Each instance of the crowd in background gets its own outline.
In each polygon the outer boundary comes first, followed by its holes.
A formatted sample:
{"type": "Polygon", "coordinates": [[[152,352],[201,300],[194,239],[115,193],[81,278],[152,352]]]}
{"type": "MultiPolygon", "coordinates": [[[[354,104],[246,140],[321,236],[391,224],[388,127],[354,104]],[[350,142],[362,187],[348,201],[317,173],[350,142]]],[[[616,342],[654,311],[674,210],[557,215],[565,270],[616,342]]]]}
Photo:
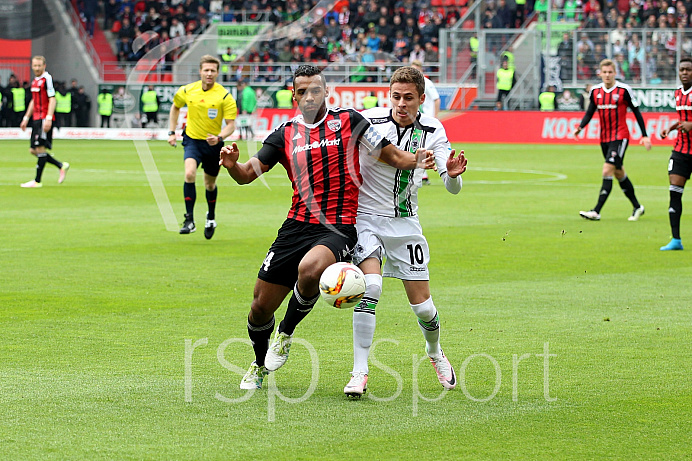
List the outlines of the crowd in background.
{"type": "MultiPolygon", "coordinates": [[[[316,8],[317,0],[292,0],[286,1],[264,0],[173,0],[159,1],[107,0],[100,6],[104,30],[112,32],[118,61],[136,61],[154,47],[182,37],[200,34],[213,22],[269,22],[275,24],[271,31],[284,30],[289,37],[269,41],[237,58],[246,62],[254,62],[258,55],[261,62],[336,62],[351,54],[386,53],[395,56],[401,63],[415,60],[433,62],[439,61],[438,38],[440,28],[451,27],[459,20],[467,5],[432,6],[430,0],[396,0],[374,1],[337,0],[325,8],[316,8]],[[142,37],[147,46],[137,49],[137,37],[142,37]]],[[[87,4],[96,0],[78,0],[77,6],[86,23],[90,22],[87,4]]],[[[182,47],[170,46],[171,51],[165,54],[165,62],[176,61],[182,47]]]]}

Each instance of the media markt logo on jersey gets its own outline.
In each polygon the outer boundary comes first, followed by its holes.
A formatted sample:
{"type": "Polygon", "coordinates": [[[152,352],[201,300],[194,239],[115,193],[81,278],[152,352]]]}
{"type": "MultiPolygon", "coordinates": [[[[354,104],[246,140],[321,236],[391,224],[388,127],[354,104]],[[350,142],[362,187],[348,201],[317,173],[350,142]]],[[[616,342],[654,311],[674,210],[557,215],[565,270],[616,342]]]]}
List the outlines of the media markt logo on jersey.
{"type": "Polygon", "coordinates": [[[338,146],[340,143],[340,138],[330,140],[326,139],[322,139],[321,141],[314,141],[311,143],[301,146],[296,146],[292,153],[294,156],[298,153],[313,149],[317,149],[321,147],[325,147],[338,146]]]}
{"type": "Polygon", "coordinates": [[[327,121],[327,126],[331,131],[336,132],[341,129],[341,120],[338,120],[335,119],[327,121]]]}

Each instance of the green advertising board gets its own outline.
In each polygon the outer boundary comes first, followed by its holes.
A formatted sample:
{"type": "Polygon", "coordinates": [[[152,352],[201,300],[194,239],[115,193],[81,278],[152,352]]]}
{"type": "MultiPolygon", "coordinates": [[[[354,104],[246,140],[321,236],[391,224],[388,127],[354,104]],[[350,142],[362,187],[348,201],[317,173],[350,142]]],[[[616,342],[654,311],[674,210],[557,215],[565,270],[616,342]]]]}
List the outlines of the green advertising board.
{"type": "Polygon", "coordinates": [[[230,47],[234,53],[241,54],[252,43],[271,26],[271,23],[254,23],[226,24],[222,23],[217,25],[217,53],[222,54],[230,47]]]}

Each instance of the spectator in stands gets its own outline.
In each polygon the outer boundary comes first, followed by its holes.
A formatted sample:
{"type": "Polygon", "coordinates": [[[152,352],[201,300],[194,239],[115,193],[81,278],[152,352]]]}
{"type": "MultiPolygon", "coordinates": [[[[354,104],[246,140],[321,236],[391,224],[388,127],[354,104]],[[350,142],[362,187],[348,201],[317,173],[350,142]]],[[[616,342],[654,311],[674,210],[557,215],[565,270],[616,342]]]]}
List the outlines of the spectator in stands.
{"type": "Polygon", "coordinates": [[[594,50],[594,44],[587,33],[586,34],[585,32],[581,34],[580,39],[577,43],[577,49],[580,50],[582,49],[582,45],[584,45],[588,46],[589,50],[592,51],[594,50]]]}
{"type": "MultiPolygon", "coordinates": [[[[425,52],[419,43],[414,43],[412,51],[409,55],[408,62],[412,63],[415,61],[422,63],[425,62],[425,52]]],[[[421,73],[423,70],[421,67],[421,73]]]]}
{"type": "Polygon", "coordinates": [[[184,24],[180,22],[179,18],[175,16],[171,18],[171,24],[169,32],[169,35],[171,39],[178,37],[185,37],[185,28],[184,24]]]}
{"type": "Polygon", "coordinates": [[[363,23],[364,23],[363,27],[366,29],[373,27],[379,22],[379,18],[381,17],[379,9],[377,2],[371,0],[363,17],[363,23]]]}
{"type": "Polygon", "coordinates": [[[235,20],[235,16],[231,10],[231,5],[227,3],[223,5],[223,10],[221,18],[222,22],[234,22],[235,20]]]}
{"type": "Polygon", "coordinates": [[[409,49],[409,43],[408,39],[404,35],[404,31],[401,29],[397,29],[395,33],[395,38],[393,44],[393,52],[397,59],[402,62],[408,57],[409,49]]]}
{"type": "Polygon", "coordinates": [[[557,55],[560,60],[561,78],[563,81],[572,79],[573,73],[573,42],[569,32],[564,32],[562,35],[562,41],[558,44],[557,51],[557,55]]]}
{"type": "MultiPolygon", "coordinates": [[[[425,50],[423,62],[428,64],[437,63],[439,62],[439,53],[433,46],[431,42],[425,42],[425,50]]],[[[426,72],[437,72],[438,68],[435,66],[431,66],[429,65],[425,67],[426,72]]]]}
{"type": "Polygon", "coordinates": [[[375,27],[369,29],[365,44],[373,52],[378,52],[381,44],[381,38],[377,35],[375,27]]]}
{"type": "Polygon", "coordinates": [[[421,27],[420,31],[421,33],[421,37],[424,43],[428,42],[432,43],[433,37],[438,37],[439,31],[434,22],[434,16],[430,16],[426,18],[425,24],[421,27]]]}
{"type": "Polygon", "coordinates": [[[104,3],[103,26],[103,30],[110,30],[113,26],[117,18],[118,11],[120,10],[121,6],[116,0],[109,0],[104,3]]]}
{"type": "Polygon", "coordinates": [[[585,61],[584,55],[581,53],[579,53],[577,59],[577,80],[591,80],[594,76],[593,67],[585,61]]]}
{"type": "Polygon", "coordinates": [[[342,32],[336,18],[330,18],[329,22],[326,28],[326,32],[325,34],[328,39],[334,41],[338,41],[341,37],[342,32]]]}
{"type": "Polygon", "coordinates": [[[596,43],[593,55],[593,60],[595,63],[599,63],[603,60],[608,58],[601,43],[596,43]]]}
{"type": "Polygon", "coordinates": [[[383,34],[378,34],[378,35],[380,39],[380,51],[383,53],[388,53],[386,54],[392,53],[393,49],[393,43],[388,36],[387,36],[383,34]]]}
{"type": "Polygon", "coordinates": [[[328,40],[324,34],[324,28],[316,28],[314,34],[312,38],[311,46],[313,50],[309,58],[313,61],[326,61],[328,57],[327,44],[328,46],[328,40]]]}
{"type": "Polygon", "coordinates": [[[578,6],[577,0],[566,0],[563,7],[564,9],[564,18],[566,22],[574,22],[576,19],[576,13],[578,6]]]}
{"type": "Polygon", "coordinates": [[[158,15],[153,8],[152,8],[147,16],[145,21],[139,28],[140,31],[144,33],[149,31],[158,33],[157,29],[159,25],[158,15]]]}
{"type": "Polygon", "coordinates": [[[409,40],[413,40],[415,36],[420,36],[420,31],[414,17],[407,17],[405,21],[405,35],[409,40]]]}
{"type": "Polygon", "coordinates": [[[387,37],[393,35],[393,30],[392,26],[388,22],[388,17],[382,15],[379,19],[376,27],[375,28],[379,36],[383,35],[387,37]]]}
{"type": "Polygon", "coordinates": [[[503,28],[509,28],[513,27],[514,23],[513,19],[514,17],[514,10],[507,4],[506,0],[499,0],[499,4],[496,12],[496,16],[498,17],[503,28]]]}
{"type": "Polygon", "coordinates": [[[625,57],[624,53],[618,53],[615,57],[614,64],[615,62],[615,79],[622,81],[630,81],[630,65],[625,57]]]}
{"type": "Polygon", "coordinates": [[[542,22],[546,22],[546,17],[548,4],[548,0],[536,0],[534,6],[534,11],[537,13],[538,17],[538,21],[542,22]]]}

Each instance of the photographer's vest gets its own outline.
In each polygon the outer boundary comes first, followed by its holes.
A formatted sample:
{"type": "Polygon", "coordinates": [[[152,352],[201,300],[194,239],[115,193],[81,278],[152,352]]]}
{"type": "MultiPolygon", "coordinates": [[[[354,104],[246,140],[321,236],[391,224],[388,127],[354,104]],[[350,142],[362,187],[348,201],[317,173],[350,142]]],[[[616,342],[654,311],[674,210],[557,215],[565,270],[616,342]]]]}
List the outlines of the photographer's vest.
{"type": "Polygon", "coordinates": [[[56,100],[56,104],[55,113],[62,113],[66,114],[71,112],[72,106],[72,95],[68,91],[64,96],[60,92],[56,92],[55,96],[56,100]]]}
{"type": "Polygon", "coordinates": [[[25,99],[26,93],[24,88],[21,87],[17,88],[12,88],[11,90],[13,98],[13,108],[14,112],[24,112],[26,109],[26,103],[25,99]]]}
{"type": "Polygon", "coordinates": [[[152,90],[149,90],[142,95],[141,100],[143,104],[142,109],[143,113],[152,113],[158,111],[158,105],[156,101],[156,92],[152,90]]]}
{"type": "Polygon", "coordinates": [[[365,96],[362,101],[364,109],[370,109],[377,106],[378,102],[378,98],[375,96],[365,96]]]}
{"type": "Polygon", "coordinates": [[[514,71],[509,69],[504,69],[502,68],[497,70],[497,86],[498,90],[502,90],[507,91],[511,90],[514,71]]]}
{"type": "Polygon", "coordinates": [[[97,96],[98,111],[100,115],[104,116],[108,116],[112,115],[113,109],[113,98],[112,94],[108,93],[102,93],[97,96]]]}
{"type": "Polygon", "coordinates": [[[228,63],[235,61],[238,55],[234,54],[230,55],[226,53],[225,53],[220,56],[223,62],[223,63],[221,67],[221,72],[225,74],[229,73],[229,67],[228,63]]]}
{"type": "Polygon", "coordinates": [[[555,100],[556,98],[555,93],[547,91],[543,92],[539,96],[539,103],[541,111],[555,111],[555,100]]]}
{"type": "Polygon", "coordinates": [[[277,108],[285,108],[292,109],[293,107],[292,94],[291,90],[284,89],[276,92],[277,108]]]}

